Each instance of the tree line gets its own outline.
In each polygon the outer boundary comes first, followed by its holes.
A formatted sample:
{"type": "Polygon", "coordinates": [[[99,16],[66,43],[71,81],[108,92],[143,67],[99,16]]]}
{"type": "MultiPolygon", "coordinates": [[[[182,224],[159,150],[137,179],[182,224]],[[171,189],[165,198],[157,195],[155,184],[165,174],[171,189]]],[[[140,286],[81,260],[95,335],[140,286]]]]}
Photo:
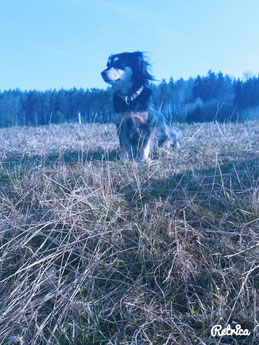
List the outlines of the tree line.
{"type": "MultiPolygon", "coordinates": [[[[207,75],[202,77],[175,80],[171,77],[168,82],[164,80],[158,84],[151,84],[153,95],[153,107],[162,111],[169,120],[180,122],[226,121],[241,121],[246,119],[259,118],[259,77],[248,76],[243,80],[230,78],[229,76],[209,71],[207,75]]],[[[54,123],[75,122],[79,121],[90,123],[105,123],[114,121],[114,115],[112,107],[112,89],[74,89],[68,90],[53,90],[39,91],[35,90],[23,91],[18,89],[0,91],[0,127],[16,126],[36,126],[54,123]]]]}

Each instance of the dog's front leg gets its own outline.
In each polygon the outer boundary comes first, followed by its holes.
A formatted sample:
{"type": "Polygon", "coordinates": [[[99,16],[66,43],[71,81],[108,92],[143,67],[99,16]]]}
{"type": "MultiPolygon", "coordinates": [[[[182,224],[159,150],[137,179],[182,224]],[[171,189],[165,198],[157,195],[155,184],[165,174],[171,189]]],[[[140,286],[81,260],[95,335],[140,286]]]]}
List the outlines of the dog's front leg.
{"type": "Polygon", "coordinates": [[[120,154],[121,160],[123,160],[124,161],[129,159],[129,153],[121,148],[120,154]]]}
{"type": "Polygon", "coordinates": [[[139,159],[141,161],[146,162],[150,161],[149,155],[151,150],[152,140],[152,136],[153,134],[151,133],[148,138],[145,138],[144,142],[140,150],[139,159]]]}
{"type": "Polygon", "coordinates": [[[119,135],[120,147],[120,154],[121,160],[125,160],[124,161],[129,159],[129,150],[127,144],[126,144],[124,139],[123,141],[123,136],[121,135],[119,135]]]}
{"type": "Polygon", "coordinates": [[[116,119],[117,133],[119,137],[120,151],[120,156],[121,160],[125,160],[129,159],[129,151],[128,144],[126,138],[126,134],[125,114],[121,113],[116,113],[116,119]]]}

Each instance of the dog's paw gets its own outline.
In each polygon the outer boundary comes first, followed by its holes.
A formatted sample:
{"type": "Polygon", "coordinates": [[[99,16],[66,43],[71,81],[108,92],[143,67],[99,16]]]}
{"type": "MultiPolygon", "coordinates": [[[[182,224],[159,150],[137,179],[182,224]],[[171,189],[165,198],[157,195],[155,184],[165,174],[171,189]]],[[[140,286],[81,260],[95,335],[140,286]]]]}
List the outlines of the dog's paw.
{"type": "Polygon", "coordinates": [[[139,158],[139,162],[149,164],[152,162],[152,159],[148,157],[144,157],[146,158],[139,158]]]}

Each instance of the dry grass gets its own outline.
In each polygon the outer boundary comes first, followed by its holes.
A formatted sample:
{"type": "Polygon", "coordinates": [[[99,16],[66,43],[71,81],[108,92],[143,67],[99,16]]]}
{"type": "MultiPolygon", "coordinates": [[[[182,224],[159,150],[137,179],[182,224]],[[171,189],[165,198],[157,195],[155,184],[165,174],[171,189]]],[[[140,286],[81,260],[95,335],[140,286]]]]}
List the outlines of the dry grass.
{"type": "Polygon", "coordinates": [[[117,142],[114,125],[57,125],[48,127],[1,129],[0,210],[1,215],[0,224],[0,294],[0,344],[38,345],[43,344],[73,345],[100,344],[118,345],[225,344],[255,344],[258,336],[256,308],[256,274],[258,270],[258,225],[259,215],[258,154],[259,122],[248,122],[244,124],[200,124],[184,127],[185,137],[181,152],[160,152],[150,164],[118,161],[117,142]],[[228,336],[213,338],[210,334],[211,327],[217,324],[234,326],[238,323],[251,332],[251,336],[228,336]]]}

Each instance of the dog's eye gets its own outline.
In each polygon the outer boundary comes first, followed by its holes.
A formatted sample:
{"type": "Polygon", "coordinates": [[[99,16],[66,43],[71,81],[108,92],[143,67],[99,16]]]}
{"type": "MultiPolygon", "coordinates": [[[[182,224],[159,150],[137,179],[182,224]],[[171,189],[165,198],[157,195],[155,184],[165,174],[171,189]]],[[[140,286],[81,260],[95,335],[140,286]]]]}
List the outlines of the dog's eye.
{"type": "Polygon", "coordinates": [[[117,63],[116,66],[116,68],[123,70],[125,69],[126,65],[122,63],[117,63]]]}

